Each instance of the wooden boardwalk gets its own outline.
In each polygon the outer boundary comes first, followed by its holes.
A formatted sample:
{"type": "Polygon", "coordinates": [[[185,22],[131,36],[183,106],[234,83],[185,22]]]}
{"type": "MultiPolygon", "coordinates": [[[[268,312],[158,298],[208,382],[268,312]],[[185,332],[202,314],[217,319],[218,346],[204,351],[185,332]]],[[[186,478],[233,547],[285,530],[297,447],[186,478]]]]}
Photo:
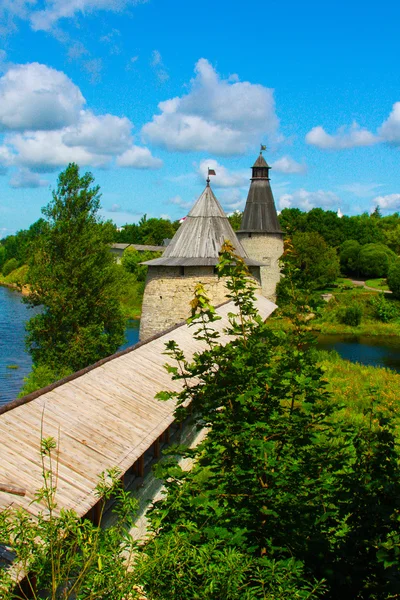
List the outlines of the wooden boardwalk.
{"type": "MultiPolygon", "coordinates": [[[[152,446],[156,455],[160,437],[165,436],[174,420],[174,401],[162,402],[155,399],[155,394],[162,390],[180,391],[182,383],[174,382],[162,366],[168,361],[164,353],[166,341],[175,340],[189,358],[203,346],[193,339],[191,327],[182,324],[147,341],[109,357],[53,385],[0,408],[0,485],[20,488],[25,495],[12,495],[0,489],[0,510],[10,505],[23,508],[34,515],[42,508],[32,501],[35,493],[43,484],[40,451],[41,430],[44,437],[53,436],[57,442],[59,454],[58,459],[57,510],[73,508],[80,517],[86,515],[98,503],[95,491],[100,472],[117,466],[123,474],[134,468],[139,475],[143,467],[144,453],[152,446]]],[[[228,324],[228,313],[235,310],[231,302],[216,309],[221,319],[214,324],[215,330],[221,331],[221,344],[230,340],[222,331],[228,324]]],[[[257,300],[257,308],[264,319],[268,318],[277,306],[260,295],[257,300]]]]}

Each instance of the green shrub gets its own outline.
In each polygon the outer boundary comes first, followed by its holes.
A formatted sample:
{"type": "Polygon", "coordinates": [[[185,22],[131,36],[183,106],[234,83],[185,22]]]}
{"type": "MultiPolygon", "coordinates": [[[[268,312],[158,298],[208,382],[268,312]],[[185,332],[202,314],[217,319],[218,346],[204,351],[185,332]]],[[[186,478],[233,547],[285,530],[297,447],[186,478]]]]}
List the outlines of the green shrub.
{"type": "Polygon", "coordinates": [[[2,245],[0,245],[0,269],[1,271],[6,260],[6,250],[4,246],[2,245]]]}
{"type": "Polygon", "coordinates": [[[47,365],[43,364],[42,365],[34,366],[30,374],[24,378],[24,385],[18,397],[23,397],[39,389],[41,389],[71,374],[71,369],[63,368],[56,370],[47,365]]]}
{"type": "Polygon", "coordinates": [[[394,252],[389,249],[385,244],[365,244],[361,249],[359,255],[359,270],[361,275],[368,278],[373,278],[386,277],[391,264],[395,260],[396,256],[394,252]]]}
{"type": "Polygon", "coordinates": [[[10,258],[12,259],[7,260],[4,265],[2,271],[4,276],[8,275],[17,268],[18,268],[18,261],[14,258],[10,258]]]}
{"type": "Polygon", "coordinates": [[[359,257],[361,246],[358,241],[354,240],[347,240],[341,244],[339,254],[340,258],[340,262],[342,270],[346,273],[357,273],[359,269],[359,257]]]}
{"type": "Polygon", "coordinates": [[[374,317],[382,322],[386,323],[394,319],[399,316],[399,312],[395,304],[389,300],[385,298],[384,294],[381,293],[371,299],[370,303],[373,308],[374,312],[374,317]]]}
{"type": "Polygon", "coordinates": [[[400,299],[400,259],[397,259],[391,266],[388,272],[387,278],[387,282],[389,289],[393,292],[393,296],[398,299],[400,299]]]}
{"type": "Polygon", "coordinates": [[[361,323],[362,315],[362,308],[358,304],[354,304],[349,306],[343,310],[339,312],[338,316],[340,323],[351,326],[357,326],[361,323]]]}

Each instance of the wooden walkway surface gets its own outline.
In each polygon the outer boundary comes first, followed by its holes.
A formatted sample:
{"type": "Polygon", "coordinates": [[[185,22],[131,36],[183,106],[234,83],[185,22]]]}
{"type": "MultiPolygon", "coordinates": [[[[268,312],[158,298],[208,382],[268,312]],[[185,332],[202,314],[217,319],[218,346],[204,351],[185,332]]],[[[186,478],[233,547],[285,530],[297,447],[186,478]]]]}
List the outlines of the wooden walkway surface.
{"type": "MultiPolygon", "coordinates": [[[[167,340],[175,340],[189,358],[203,346],[192,338],[193,329],[183,324],[174,329],[112,356],[47,388],[0,408],[0,484],[17,487],[26,491],[24,496],[12,495],[0,489],[0,510],[10,505],[23,508],[36,515],[41,506],[32,502],[35,493],[43,484],[40,451],[41,429],[44,437],[53,436],[57,442],[59,454],[57,494],[58,509],[74,509],[80,517],[84,515],[97,503],[95,489],[101,472],[116,466],[124,473],[156,442],[173,421],[174,401],[160,402],[154,398],[156,393],[162,390],[180,391],[181,382],[173,382],[163,366],[169,358],[163,354],[167,340]]],[[[222,333],[228,322],[228,313],[235,310],[231,302],[216,309],[222,320],[215,322],[215,329],[221,332],[221,343],[226,343],[229,337],[222,333]]],[[[256,306],[264,320],[275,310],[276,305],[259,295],[256,306]]]]}

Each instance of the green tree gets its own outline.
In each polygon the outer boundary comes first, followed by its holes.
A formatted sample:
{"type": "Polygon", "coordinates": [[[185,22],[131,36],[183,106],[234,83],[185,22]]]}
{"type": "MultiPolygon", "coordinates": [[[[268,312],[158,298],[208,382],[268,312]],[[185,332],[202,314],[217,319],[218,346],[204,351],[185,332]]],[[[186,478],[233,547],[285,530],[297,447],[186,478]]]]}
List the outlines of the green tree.
{"type": "Polygon", "coordinates": [[[390,267],[388,273],[387,278],[388,288],[392,291],[393,295],[396,299],[400,299],[400,258],[399,258],[393,262],[390,267]]]}
{"type": "Polygon", "coordinates": [[[242,212],[238,210],[233,211],[228,217],[230,223],[234,231],[238,231],[240,228],[243,215],[243,212],[242,212]]]}
{"type": "Polygon", "coordinates": [[[101,223],[98,214],[100,203],[99,186],[92,187],[94,180],[90,172],[80,176],[79,167],[72,163],[60,174],[57,187],[50,202],[42,211],[46,218],[46,226],[32,245],[33,252],[30,262],[29,280],[31,292],[26,301],[32,306],[42,305],[43,310],[27,323],[27,346],[36,365],[45,364],[57,372],[62,368],[78,370],[116,351],[124,340],[124,320],[119,303],[119,276],[109,248],[114,233],[111,223],[101,223]]]}
{"type": "Polygon", "coordinates": [[[297,272],[295,278],[298,286],[304,288],[319,288],[324,287],[333,283],[339,275],[340,269],[339,261],[336,250],[333,248],[329,247],[321,235],[315,232],[304,233],[298,232],[293,235],[292,242],[294,255],[296,259],[297,272]]]}
{"type": "Polygon", "coordinates": [[[0,271],[2,271],[3,266],[6,260],[6,250],[4,246],[0,244],[0,271]]]}
{"type": "Polygon", "coordinates": [[[312,335],[304,327],[304,314],[307,310],[291,276],[296,273],[296,257],[291,249],[284,267],[284,275],[290,282],[292,301],[285,314],[293,323],[287,332],[274,331],[256,313],[252,288],[242,262],[226,248],[222,250],[221,275],[230,275],[227,286],[236,308],[226,332],[233,339],[224,346],[218,346],[218,337],[209,325],[216,316],[201,286],[197,288],[190,321],[195,327],[194,336],[206,343],[205,351],[188,360],[174,341],[167,342],[167,352],[174,361],[167,367],[173,378],[182,381],[183,392],[159,394],[164,400],[177,396],[179,419],[190,411],[199,427],[207,426],[207,436],[197,449],[176,448],[171,450],[169,460],[157,469],[165,481],[167,494],[150,512],[153,533],[142,548],[137,564],[150,597],[166,600],[227,598],[234,600],[310,598],[376,600],[395,598],[400,586],[398,542],[400,471],[396,446],[394,414],[376,411],[372,390],[368,411],[355,417],[330,400],[323,373],[312,349],[312,335]],[[177,454],[195,460],[191,471],[183,470],[176,462],[177,454]]]}
{"type": "Polygon", "coordinates": [[[16,258],[11,258],[4,263],[2,271],[3,275],[6,276],[10,274],[11,272],[17,268],[19,264],[16,258]]]}
{"type": "Polygon", "coordinates": [[[353,274],[358,273],[359,269],[359,256],[361,247],[358,241],[354,240],[346,240],[340,247],[339,253],[340,257],[340,261],[341,267],[344,273],[349,274],[353,274]]]}
{"type": "Polygon", "coordinates": [[[140,263],[157,258],[161,255],[161,253],[153,252],[145,251],[147,252],[140,252],[132,246],[128,246],[124,251],[121,261],[122,266],[130,273],[135,275],[136,280],[141,282],[145,281],[148,268],[147,266],[140,263]]]}
{"type": "Polygon", "coordinates": [[[386,277],[389,268],[391,264],[396,257],[395,253],[385,245],[380,243],[374,244],[366,244],[361,247],[359,255],[359,268],[361,276],[373,278],[386,277]]]}

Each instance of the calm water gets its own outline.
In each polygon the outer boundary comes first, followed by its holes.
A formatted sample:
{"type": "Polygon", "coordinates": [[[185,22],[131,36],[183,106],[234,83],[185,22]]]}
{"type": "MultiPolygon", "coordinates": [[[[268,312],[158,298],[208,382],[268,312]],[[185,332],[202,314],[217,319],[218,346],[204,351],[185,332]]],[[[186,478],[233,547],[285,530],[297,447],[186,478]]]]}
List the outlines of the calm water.
{"type": "Polygon", "coordinates": [[[400,372],[400,339],[396,337],[384,336],[355,336],[333,335],[320,335],[318,338],[318,343],[317,347],[322,350],[335,350],[343,358],[352,362],[358,362],[362,364],[377,367],[385,367],[400,372]]]}
{"type": "MultiPolygon", "coordinates": [[[[25,352],[24,345],[25,331],[24,324],[34,314],[34,310],[28,308],[21,300],[20,294],[8,288],[0,286],[0,405],[16,398],[23,384],[23,378],[27,376],[31,369],[31,362],[30,355],[25,352]]],[[[139,321],[128,320],[126,333],[127,343],[120,348],[125,348],[136,343],[139,337],[139,321]]]]}

